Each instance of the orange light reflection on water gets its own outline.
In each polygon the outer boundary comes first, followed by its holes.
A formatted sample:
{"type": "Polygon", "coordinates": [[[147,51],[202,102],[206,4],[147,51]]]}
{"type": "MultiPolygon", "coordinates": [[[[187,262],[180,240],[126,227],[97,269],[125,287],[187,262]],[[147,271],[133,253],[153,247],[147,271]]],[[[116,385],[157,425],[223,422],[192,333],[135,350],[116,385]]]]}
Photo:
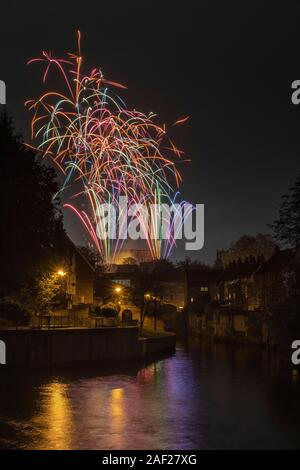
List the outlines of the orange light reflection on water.
{"type": "MultiPolygon", "coordinates": [[[[42,438],[39,443],[38,448],[41,449],[72,449],[72,443],[71,441],[73,421],[72,411],[67,392],[68,392],[68,385],[60,382],[54,382],[47,385],[44,398],[41,403],[41,408],[38,412],[38,415],[33,419],[33,423],[39,426],[42,438]]],[[[36,448],[35,444],[33,447],[36,448]]]]}

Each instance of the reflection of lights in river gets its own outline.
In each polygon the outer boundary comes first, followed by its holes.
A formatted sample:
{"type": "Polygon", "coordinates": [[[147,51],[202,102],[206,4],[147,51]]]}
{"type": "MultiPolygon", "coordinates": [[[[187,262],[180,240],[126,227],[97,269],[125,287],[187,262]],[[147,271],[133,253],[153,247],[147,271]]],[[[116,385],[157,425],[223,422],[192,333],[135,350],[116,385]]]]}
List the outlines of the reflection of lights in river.
{"type": "Polygon", "coordinates": [[[155,379],[159,379],[160,374],[162,370],[162,366],[161,363],[154,363],[138,371],[137,376],[138,381],[141,382],[152,382],[157,380],[155,379]]]}
{"type": "MultiPolygon", "coordinates": [[[[72,448],[71,437],[71,429],[73,424],[71,407],[67,393],[68,386],[66,384],[58,382],[53,382],[48,385],[45,390],[45,401],[42,405],[43,411],[40,415],[44,421],[41,424],[44,429],[42,442],[40,444],[39,448],[44,449],[50,448],[51,449],[65,449],[67,450],[72,448]]],[[[39,421],[38,416],[35,421],[39,421]]]]}
{"type": "Polygon", "coordinates": [[[114,388],[111,392],[110,402],[111,406],[112,427],[113,431],[114,432],[118,432],[122,430],[124,426],[124,403],[123,399],[124,389],[122,388],[114,388]]]}

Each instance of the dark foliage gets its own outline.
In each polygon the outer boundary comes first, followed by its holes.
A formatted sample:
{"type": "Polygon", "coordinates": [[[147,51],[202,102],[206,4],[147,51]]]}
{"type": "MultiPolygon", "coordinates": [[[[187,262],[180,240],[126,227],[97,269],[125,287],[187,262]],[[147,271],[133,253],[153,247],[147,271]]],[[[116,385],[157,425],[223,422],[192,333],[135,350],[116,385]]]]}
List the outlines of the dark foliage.
{"type": "Polygon", "coordinates": [[[1,294],[5,295],[24,286],[32,281],[49,252],[62,238],[63,231],[62,218],[58,208],[59,201],[53,203],[53,196],[57,193],[58,189],[54,170],[41,163],[32,151],[24,146],[15,131],[11,119],[3,112],[0,116],[0,192],[2,227],[0,241],[1,262],[0,277],[1,294]]]}
{"type": "Polygon", "coordinates": [[[19,305],[12,302],[0,302],[0,319],[3,320],[21,325],[25,325],[27,324],[29,319],[29,315],[27,311],[19,306],[19,305]]]}
{"type": "Polygon", "coordinates": [[[291,187],[288,194],[283,196],[283,200],[279,210],[279,219],[269,226],[273,228],[276,238],[285,246],[293,248],[298,247],[300,243],[300,176],[299,174],[293,187],[291,187]]]}
{"type": "Polygon", "coordinates": [[[114,309],[109,307],[102,307],[100,311],[100,316],[106,317],[106,318],[110,317],[114,317],[114,318],[118,316],[118,312],[114,309]]]}
{"type": "Polygon", "coordinates": [[[79,246],[77,247],[83,256],[90,264],[93,268],[96,268],[102,262],[101,257],[99,253],[96,248],[92,245],[88,245],[84,246],[79,246]]]}

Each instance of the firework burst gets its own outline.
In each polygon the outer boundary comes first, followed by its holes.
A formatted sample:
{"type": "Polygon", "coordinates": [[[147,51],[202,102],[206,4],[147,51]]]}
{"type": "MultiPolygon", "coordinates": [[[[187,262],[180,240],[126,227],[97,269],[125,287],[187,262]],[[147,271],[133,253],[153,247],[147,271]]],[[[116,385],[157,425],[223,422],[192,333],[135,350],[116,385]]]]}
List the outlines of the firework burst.
{"type": "MultiPolygon", "coordinates": [[[[183,154],[168,137],[165,126],[161,126],[156,123],[157,116],[152,113],[147,115],[138,111],[128,109],[121,98],[117,95],[117,91],[127,88],[120,84],[107,80],[99,69],[94,69],[89,73],[83,72],[83,59],[81,53],[81,37],[78,31],[78,54],[70,54],[64,59],[55,58],[51,53],[43,51],[41,58],[32,59],[28,63],[40,63],[44,66],[43,83],[47,82],[50,71],[58,73],[61,78],[61,89],[44,93],[38,99],[26,101],[26,105],[33,114],[31,125],[32,139],[35,143],[34,149],[51,159],[64,177],[61,191],[71,187],[72,194],[71,201],[65,204],[81,221],[99,252],[104,262],[113,262],[123,243],[120,239],[111,240],[104,236],[105,227],[97,226],[97,215],[100,205],[107,203],[117,206],[120,196],[126,196],[130,204],[160,205],[164,202],[173,203],[177,189],[181,182],[181,176],[175,164],[183,154]],[[76,206],[76,200],[83,196],[87,199],[87,211],[79,210],[76,206]]],[[[145,225],[141,214],[140,220],[150,252],[153,258],[167,257],[175,243],[174,233],[166,240],[150,238],[151,227],[145,225]]],[[[175,125],[185,122],[187,118],[181,118],[175,125]]]]}

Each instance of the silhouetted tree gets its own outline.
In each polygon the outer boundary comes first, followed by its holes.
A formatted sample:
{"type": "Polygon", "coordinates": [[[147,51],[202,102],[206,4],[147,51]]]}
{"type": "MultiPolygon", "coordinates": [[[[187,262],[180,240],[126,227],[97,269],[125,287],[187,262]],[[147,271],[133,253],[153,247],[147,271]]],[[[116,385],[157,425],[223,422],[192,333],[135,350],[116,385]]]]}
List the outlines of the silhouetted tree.
{"type": "Polygon", "coordinates": [[[86,259],[92,266],[92,267],[96,268],[96,266],[100,265],[102,261],[101,257],[98,251],[93,245],[89,244],[85,246],[78,246],[78,249],[86,259]]]}
{"type": "Polygon", "coordinates": [[[271,257],[274,253],[276,249],[276,243],[270,234],[262,234],[260,233],[255,236],[245,235],[241,236],[236,242],[231,244],[229,250],[221,250],[217,251],[217,258],[215,262],[215,267],[219,268],[223,268],[227,266],[231,263],[241,260],[241,262],[250,262],[250,258],[257,260],[259,256],[263,256],[267,259],[271,257]]]}
{"type": "Polygon", "coordinates": [[[295,184],[289,189],[289,193],[283,196],[281,205],[279,211],[279,219],[270,225],[273,229],[277,240],[285,246],[292,248],[299,246],[300,242],[300,174],[296,180],[295,184]]]}
{"type": "Polygon", "coordinates": [[[134,282],[130,289],[128,291],[128,297],[129,301],[133,303],[137,307],[139,308],[140,312],[140,327],[143,328],[144,320],[147,314],[149,302],[147,296],[152,290],[153,284],[153,280],[152,276],[147,273],[140,273],[138,277],[134,282]]]}
{"type": "Polygon", "coordinates": [[[175,272],[175,268],[174,264],[170,261],[166,259],[162,259],[158,260],[153,261],[153,268],[152,273],[156,278],[160,279],[167,276],[171,276],[175,272]]]}
{"type": "Polygon", "coordinates": [[[7,295],[12,291],[18,289],[31,282],[35,278],[37,271],[41,271],[43,262],[49,254],[62,239],[64,233],[61,214],[58,208],[59,201],[53,202],[53,197],[58,191],[54,170],[42,164],[32,151],[23,145],[20,137],[16,133],[11,119],[3,112],[0,116],[0,193],[2,226],[0,241],[1,264],[0,273],[0,283],[2,295],[7,295]]]}

